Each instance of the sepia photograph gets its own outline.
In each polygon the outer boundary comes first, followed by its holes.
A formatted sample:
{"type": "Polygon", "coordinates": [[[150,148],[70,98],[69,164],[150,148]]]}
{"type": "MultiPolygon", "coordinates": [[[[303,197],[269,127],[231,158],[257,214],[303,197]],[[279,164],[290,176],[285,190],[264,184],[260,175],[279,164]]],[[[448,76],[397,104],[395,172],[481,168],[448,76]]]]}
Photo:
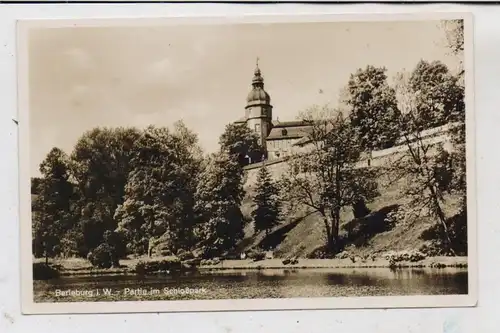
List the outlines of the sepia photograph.
{"type": "Polygon", "coordinates": [[[476,301],[475,202],[472,40],[472,19],[466,15],[431,15],[256,17],[238,20],[182,18],[170,19],[56,20],[18,22],[21,225],[23,308],[41,312],[181,311],[305,308],[473,306],[476,301]]]}

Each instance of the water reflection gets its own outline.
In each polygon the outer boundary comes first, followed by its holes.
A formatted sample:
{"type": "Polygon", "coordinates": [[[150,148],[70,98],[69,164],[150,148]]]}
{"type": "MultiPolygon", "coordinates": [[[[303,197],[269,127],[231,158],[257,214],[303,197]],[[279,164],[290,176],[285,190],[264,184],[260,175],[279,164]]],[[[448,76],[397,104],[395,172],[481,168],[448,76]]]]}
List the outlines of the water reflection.
{"type": "MultiPolygon", "coordinates": [[[[467,294],[467,269],[401,269],[393,270],[382,268],[371,269],[296,269],[232,270],[193,273],[176,276],[166,276],[162,275],[142,277],[131,276],[69,277],[47,281],[35,281],[34,289],[35,299],[40,301],[51,299],[54,289],[99,288],[110,288],[116,291],[131,287],[136,288],[206,288],[209,292],[203,295],[154,295],[150,299],[219,299],[244,298],[317,297],[387,295],[429,295],[452,294],[467,294]]],[[[130,297],[123,300],[135,300],[144,298],[130,297]]]]}

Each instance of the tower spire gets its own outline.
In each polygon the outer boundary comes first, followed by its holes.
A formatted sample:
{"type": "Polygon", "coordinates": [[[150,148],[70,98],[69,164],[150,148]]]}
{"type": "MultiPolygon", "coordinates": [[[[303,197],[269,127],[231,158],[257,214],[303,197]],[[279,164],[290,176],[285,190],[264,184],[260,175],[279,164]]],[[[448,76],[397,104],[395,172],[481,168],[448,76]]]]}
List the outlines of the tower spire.
{"type": "Polygon", "coordinates": [[[263,80],[259,66],[259,57],[257,57],[256,60],[256,67],[254,73],[254,77],[252,81],[252,84],[255,86],[259,86],[263,87],[263,80]]]}

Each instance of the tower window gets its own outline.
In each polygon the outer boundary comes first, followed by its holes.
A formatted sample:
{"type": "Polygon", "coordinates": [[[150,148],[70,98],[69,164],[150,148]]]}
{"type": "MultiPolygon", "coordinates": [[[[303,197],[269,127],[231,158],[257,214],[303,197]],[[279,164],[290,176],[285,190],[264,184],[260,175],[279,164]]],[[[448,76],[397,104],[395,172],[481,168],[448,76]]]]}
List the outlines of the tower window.
{"type": "Polygon", "coordinates": [[[255,124],[255,130],[256,132],[260,132],[260,124],[255,124]]]}

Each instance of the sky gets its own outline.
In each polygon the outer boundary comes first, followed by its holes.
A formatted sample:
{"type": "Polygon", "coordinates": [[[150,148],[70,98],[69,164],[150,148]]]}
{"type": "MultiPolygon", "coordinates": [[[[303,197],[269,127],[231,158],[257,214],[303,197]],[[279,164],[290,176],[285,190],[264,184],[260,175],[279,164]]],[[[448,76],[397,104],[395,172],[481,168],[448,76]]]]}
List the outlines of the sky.
{"type": "Polygon", "coordinates": [[[38,166],[52,147],[59,147],[69,154],[79,137],[86,131],[96,127],[136,126],[145,127],[149,125],[168,126],[181,119],[198,135],[202,146],[207,153],[218,149],[218,139],[227,124],[242,117],[257,58],[265,81],[265,89],[270,94],[274,119],[294,120],[300,111],[313,105],[338,104],[340,90],[347,84],[350,74],[368,65],[386,66],[389,79],[401,71],[411,71],[419,60],[440,60],[454,70],[458,63],[446,47],[444,31],[439,21],[385,22],[290,23],[268,24],[129,26],[66,28],[46,28],[29,31],[29,48],[30,169],[32,176],[39,175],[38,166]]]}

